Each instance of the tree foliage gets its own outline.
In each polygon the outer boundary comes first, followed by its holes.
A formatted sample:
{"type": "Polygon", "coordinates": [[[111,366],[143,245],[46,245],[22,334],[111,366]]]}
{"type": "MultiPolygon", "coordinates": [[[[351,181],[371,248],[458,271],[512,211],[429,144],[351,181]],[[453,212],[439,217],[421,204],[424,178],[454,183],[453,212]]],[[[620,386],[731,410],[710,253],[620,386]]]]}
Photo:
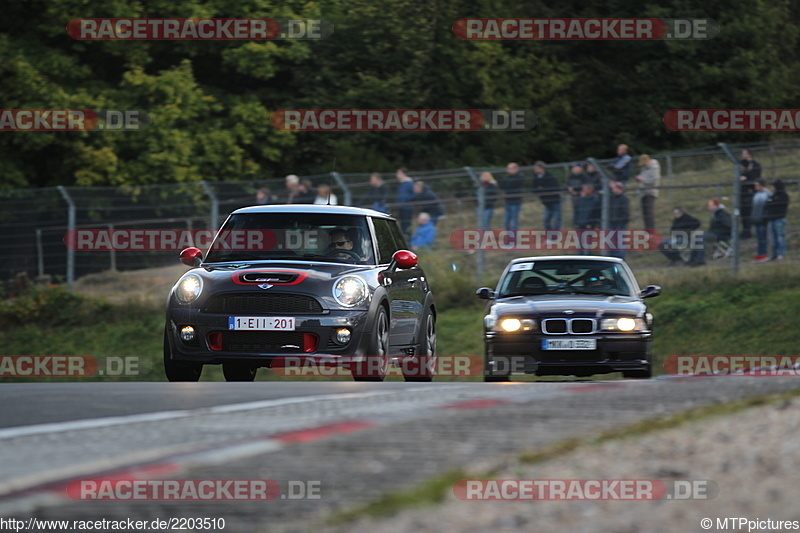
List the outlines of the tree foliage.
{"type": "Polygon", "coordinates": [[[139,185],[153,183],[252,179],[327,171],[334,156],[341,171],[389,170],[401,164],[417,169],[554,160],[609,156],[617,142],[627,142],[638,152],[706,145],[721,140],[752,140],[765,134],[673,133],[662,125],[663,112],[673,108],[795,108],[799,88],[798,51],[800,8],[790,0],[664,0],[643,5],[632,0],[610,0],[601,4],[575,0],[381,0],[276,1],[272,0],[108,0],[102,3],[79,0],[8,0],[0,27],[0,89],[4,108],[83,109],[142,109],[153,122],[145,132],[21,132],[0,134],[0,188],[60,185],[139,185]],[[268,122],[273,111],[286,108],[434,108],[535,109],[540,124],[531,132],[420,133],[294,133],[278,131],[268,122]],[[616,17],[713,18],[722,30],[714,40],[613,42],[607,41],[462,41],[452,34],[453,21],[467,17],[616,17]],[[90,17],[215,17],[325,19],[334,23],[334,35],[319,41],[76,41],[64,29],[70,19],[90,17]]]}

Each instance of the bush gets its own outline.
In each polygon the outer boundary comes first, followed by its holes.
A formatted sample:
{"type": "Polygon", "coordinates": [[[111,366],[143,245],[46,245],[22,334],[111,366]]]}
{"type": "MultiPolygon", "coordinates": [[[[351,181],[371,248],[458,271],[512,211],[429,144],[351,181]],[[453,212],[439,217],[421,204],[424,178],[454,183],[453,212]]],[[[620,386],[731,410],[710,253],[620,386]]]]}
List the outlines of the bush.
{"type": "Polygon", "coordinates": [[[110,309],[110,305],[101,301],[93,300],[70,292],[62,286],[50,287],[41,287],[33,286],[17,297],[8,299],[0,302],[0,328],[16,325],[33,324],[44,326],[54,326],[88,324],[96,322],[98,317],[110,309]]]}

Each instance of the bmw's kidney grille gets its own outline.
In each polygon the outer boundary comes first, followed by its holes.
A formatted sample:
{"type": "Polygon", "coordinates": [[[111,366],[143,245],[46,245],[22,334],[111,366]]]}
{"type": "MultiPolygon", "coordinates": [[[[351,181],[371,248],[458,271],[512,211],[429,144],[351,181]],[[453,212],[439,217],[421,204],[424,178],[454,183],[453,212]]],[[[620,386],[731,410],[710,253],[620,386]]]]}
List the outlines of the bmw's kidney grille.
{"type": "Polygon", "coordinates": [[[570,329],[573,334],[585,334],[592,333],[594,329],[594,321],[590,319],[579,319],[572,319],[570,323],[570,329]]]}
{"type": "Polygon", "coordinates": [[[542,320],[542,332],[549,335],[558,335],[573,334],[577,335],[594,333],[595,329],[595,320],[588,318],[578,318],[570,319],[552,318],[542,320]]]}
{"type": "Polygon", "coordinates": [[[204,312],[212,313],[245,314],[286,314],[290,315],[297,314],[319,314],[323,312],[321,304],[314,298],[309,296],[292,294],[230,294],[226,295],[217,295],[210,298],[203,308],[204,312]]]}

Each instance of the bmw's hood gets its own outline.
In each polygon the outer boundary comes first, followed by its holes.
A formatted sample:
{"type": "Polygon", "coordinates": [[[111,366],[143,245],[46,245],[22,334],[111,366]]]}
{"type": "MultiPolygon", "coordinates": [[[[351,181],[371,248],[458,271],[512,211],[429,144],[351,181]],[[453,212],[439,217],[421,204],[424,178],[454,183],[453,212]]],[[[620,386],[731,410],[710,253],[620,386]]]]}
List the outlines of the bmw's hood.
{"type": "Polygon", "coordinates": [[[626,296],[584,295],[566,295],[521,296],[500,299],[493,303],[492,309],[497,316],[509,316],[534,318],[555,316],[562,317],[567,316],[564,311],[572,311],[571,316],[595,317],[610,316],[642,316],[646,310],[646,306],[640,299],[626,296]]]}

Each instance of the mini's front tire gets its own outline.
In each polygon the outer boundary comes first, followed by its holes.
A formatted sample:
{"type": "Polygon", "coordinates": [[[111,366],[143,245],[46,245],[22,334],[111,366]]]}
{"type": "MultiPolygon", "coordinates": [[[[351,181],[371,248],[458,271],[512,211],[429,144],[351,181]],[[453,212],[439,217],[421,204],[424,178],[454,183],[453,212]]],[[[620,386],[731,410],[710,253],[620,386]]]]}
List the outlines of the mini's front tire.
{"type": "Polygon", "coordinates": [[[255,380],[257,371],[257,367],[243,363],[231,362],[231,363],[222,363],[223,374],[227,382],[251,382],[255,380]]]}
{"type": "Polygon", "coordinates": [[[164,368],[167,379],[171,382],[195,382],[199,381],[202,372],[203,364],[201,363],[178,361],[173,360],[168,336],[168,332],[165,327],[163,355],[164,368]]]}

